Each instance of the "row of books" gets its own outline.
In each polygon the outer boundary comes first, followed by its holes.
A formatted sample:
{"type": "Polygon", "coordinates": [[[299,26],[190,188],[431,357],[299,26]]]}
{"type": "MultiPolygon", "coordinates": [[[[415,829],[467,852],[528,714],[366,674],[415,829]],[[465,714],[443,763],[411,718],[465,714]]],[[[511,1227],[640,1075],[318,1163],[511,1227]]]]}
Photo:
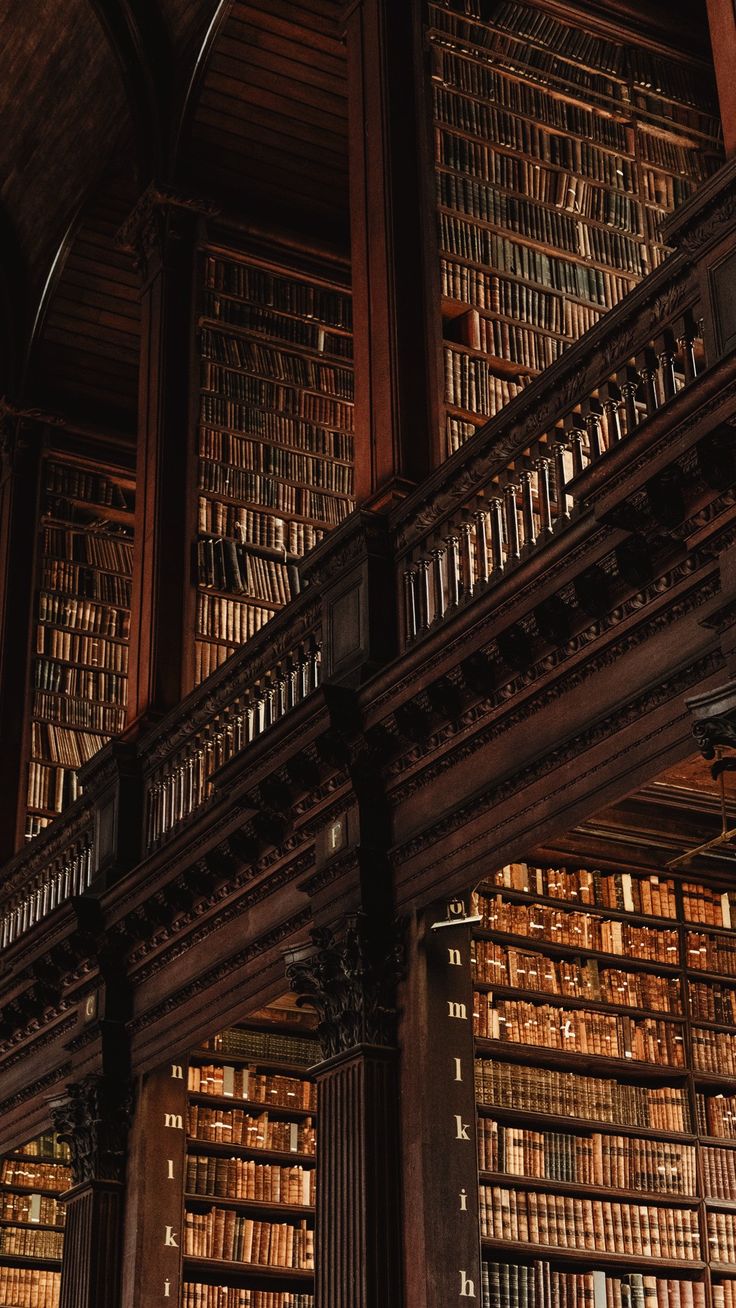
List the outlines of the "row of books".
{"type": "Polygon", "coordinates": [[[197,542],[197,578],[200,586],[237,593],[244,593],[256,599],[284,605],[298,592],[298,575],[293,568],[278,560],[265,558],[252,553],[244,546],[228,538],[215,539],[208,537],[197,542]]]}
{"type": "Polygon", "coordinates": [[[229,458],[225,459],[222,454],[212,454],[211,450],[223,444],[218,439],[223,433],[207,431],[202,432],[201,457],[208,460],[215,459],[231,468],[251,470],[255,472],[304,483],[310,486],[320,487],[345,495],[351,495],[353,491],[353,469],[351,464],[291,451],[279,446],[234,437],[229,439],[225,436],[229,458]]]}
{"type": "Polygon", "coordinates": [[[608,308],[612,307],[632,289],[633,281],[620,273],[564,258],[511,238],[459,216],[441,211],[438,216],[441,253],[446,256],[456,256],[485,267],[489,265],[499,272],[513,275],[547,289],[559,291],[608,308]]]}
{"type": "Polygon", "coordinates": [[[245,643],[274,615],[271,609],[218,596],[199,593],[197,597],[196,614],[196,632],[200,635],[223,640],[234,646],[245,643]]]}
{"type": "MultiPolygon", "coordinates": [[[[514,109],[500,108],[491,101],[474,99],[451,81],[445,72],[443,86],[434,81],[432,88],[433,113],[437,122],[466,132],[483,140],[493,141],[512,149],[545,160],[550,159],[552,152],[547,141],[558,133],[592,142],[617,154],[634,155],[633,133],[624,123],[593,112],[578,103],[541,95],[533,85],[524,86],[523,90],[538,101],[541,112],[537,119],[531,107],[523,109],[518,105],[514,109]]],[[[471,66],[469,60],[459,60],[461,64],[471,66]]]]}
{"type": "Polygon", "coordinates": [[[696,147],[681,144],[679,140],[674,140],[657,131],[642,130],[639,135],[639,142],[642,158],[648,163],[664,169],[674,174],[681,174],[701,181],[712,172],[719,161],[715,150],[711,150],[706,157],[710,159],[710,166],[704,166],[703,152],[696,147]]]}
{"type": "Polygon", "coordinates": [[[234,1286],[202,1284],[194,1282],[184,1282],[181,1293],[181,1308],[314,1308],[314,1296],[310,1293],[297,1293],[290,1291],[259,1290],[234,1286]]]}
{"type": "Polygon", "coordinates": [[[729,1200],[736,1200],[736,1151],[727,1148],[703,1147],[700,1151],[700,1156],[703,1179],[703,1188],[705,1196],[729,1200]]]}
{"type": "Polygon", "coordinates": [[[472,911],[480,913],[482,929],[490,931],[530,937],[573,948],[641,958],[667,964],[677,963],[679,956],[679,936],[676,929],[636,926],[627,921],[611,920],[575,910],[557,909],[545,904],[531,905],[507,902],[500,893],[491,898],[478,894],[472,911]]]}
{"type": "Polygon", "coordinates": [[[214,330],[204,327],[200,335],[200,349],[203,357],[264,378],[285,381],[291,385],[352,401],[354,392],[352,369],[315,360],[259,340],[250,340],[244,336],[214,330]]]}
{"type": "Polygon", "coordinates": [[[58,1308],[60,1291],[60,1272],[48,1270],[7,1266],[0,1266],[0,1302],[14,1308],[58,1308]]]}
{"type": "Polygon", "coordinates": [[[71,465],[58,463],[48,460],[45,465],[45,490],[50,495],[60,497],[65,500],[83,501],[103,507],[114,507],[132,512],[134,507],[134,496],[119,483],[104,475],[85,471],[71,465]]]}
{"type": "Polygon", "coordinates": [[[0,1255],[42,1259],[60,1259],[63,1251],[63,1233],[30,1227],[10,1227],[0,1228],[0,1255]]]}
{"type": "Polygon", "coordinates": [[[82,793],[75,771],[59,766],[48,766],[38,761],[31,761],[29,765],[28,778],[28,806],[33,809],[56,813],[60,813],[82,793]]]}
{"type": "Polygon", "coordinates": [[[727,1263],[736,1268],[736,1218],[730,1213],[710,1211],[707,1216],[709,1255],[712,1261],[727,1263]]]}
{"type": "Polygon", "coordinates": [[[661,1086],[653,1088],[548,1068],[502,1063],[495,1059],[477,1058],[475,1066],[476,1098],[479,1104],[629,1126],[686,1134],[691,1128],[689,1107],[685,1090],[680,1087],[661,1086]]]}
{"type": "Polygon", "coordinates": [[[202,298],[202,312],[205,317],[215,322],[242,328],[253,334],[266,337],[281,344],[298,346],[318,354],[347,359],[352,358],[352,336],[334,331],[311,319],[304,320],[284,314],[262,304],[228,296],[206,289],[202,298]]]}
{"type": "Polygon", "coordinates": [[[697,1070],[725,1075],[736,1076],[736,1037],[723,1032],[710,1031],[699,1028],[692,1028],[691,1036],[693,1065],[697,1070]]]}
{"type": "Polygon", "coordinates": [[[319,1061],[319,1046],[315,1037],[290,1034],[274,1031],[262,1031],[241,1027],[225,1029],[204,1043],[203,1048],[218,1053],[261,1060],[302,1065],[307,1068],[319,1061]]]}
{"type": "Polygon", "coordinates": [[[62,725],[86,728],[108,735],[120,733],[124,728],[125,711],[123,706],[117,707],[113,704],[97,703],[85,699],[73,698],[63,691],[59,694],[47,692],[36,692],[33,701],[33,713],[36,718],[52,718],[62,725]]]}
{"type": "Polygon", "coordinates": [[[486,359],[472,356],[445,345],[445,394],[447,402],[459,408],[487,415],[493,412],[493,408],[506,403],[521,390],[520,380],[509,381],[494,374],[491,363],[486,359]]]}
{"type": "Polygon", "coordinates": [[[477,1037],[561,1050],[568,1053],[599,1056],[680,1067],[685,1064],[684,1033],[681,1025],[659,1019],[647,1018],[639,1019],[588,1010],[568,1010],[548,1005],[496,999],[490,994],[475,994],[473,1021],[474,1032],[477,1037]]]}
{"type": "Polygon", "coordinates": [[[65,1208],[52,1197],[31,1191],[19,1192],[3,1191],[0,1195],[0,1219],[21,1224],[35,1224],[63,1226],[65,1218],[65,1208]]]}
{"type": "Polygon", "coordinates": [[[641,193],[643,201],[656,205],[661,209],[671,212],[685,203],[691,197],[696,185],[686,177],[673,175],[642,166],[638,169],[641,180],[641,193]]]}
{"type": "Polygon", "coordinates": [[[730,938],[724,935],[710,935],[702,933],[688,932],[685,943],[688,965],[692,969],[721,973],[727,976],[736,976],[736,936],[730,938]]]}
{"type": "Polygon", "coordinates": [[[242,542],[277,549],[295,555],[304,555],[324,538],[325,532],[312,524],[279,517],[273,514],[224,503],[201,496],[198,502],[198,530],[202,533],[234,537],[242,542]]]}
{"type": "Polygon", "coordinates": [[[218,426],[228,428],[256,438],[311,453],[351,462],[354,452],[354,438],[345,432],[330,430],[300,419],[287,417],[255,409],[251,406],[219,395],[204,393],[201,397],[201,419],[203,424],[212,424],[201,429],[199,451],[202,456],[222,460],[240,466],[246,466],[243,441],[228,432],[214,429],[218,426]]]}
{"type": "Polygon", "coordinates": [[[702,923],[709,926],[731,928],[736,922],[736,892],[719,890],[698,884],[685,883],[682,888],[684,917],[686,921],[702,923]]]}
{"type": "Polygon", "coordinates": [[[482,420],[478,417],[473,422],[459,418],[448,412],[445,421],[446,451],[447,456],[453,453],[475,434],[482,420]]]}
{"type": "Polygon", "coordinates": [[[71,1173],[69,1168],[56,1163],[38,1162],[26,1156],[22,1158],[11,1157],[4,1158],[0,1164],[0,1182],[3,1186],[16,1187],[34,1192],[39,1191],[56,1191],[61,1192],[71,1187],[71,1173]]]}
{"type": "MultiPolygon", "coordinates": [[[[435,128],[436,161],[439,165],[532,197],[565,206],[568,187],[574,183],[583,188],[580,192],[581,200],[588,187],[599,189],[603,196],[612,192],[633,197],[637,192],[638,176],[634,160],[599,148],[589,141],[569,136],[549,135],[543,164],[536,152],[534,160],[508,153],[499,147],[500,142],[489,143],[462,136],[450,126],[439,123],[435,128]]],[[[657,174],[650,171],[650,186],[654,187],[657,174]]]]}
{"type": "Polygon", "coordinates": [[[33,721],[32,726],[32,753],[34,758],[62,765],[68,768],[79,768],[97,752],[103,742],[101,736],[97,733],[56,725],[52,723],[33,721]]]}
{"type": "Polygon", "coordinates": [[[470,267],[443,257],[440,266],[442,296],[448,299],[474,306],[479,310],[523,320],[550,331],[560,333],[565,331],[564,320],[565,302],[560,295],[537,287],[499,277],[497,274],[470,267]]]}
{"type": "Polygon", "coordinates": [[[45,555],[87,564],[105,570],[131,576],[133,567],[133,544],[127,537],[96,529],[92,530],[68,526],[54,526],[46,525],[42,534],[42,547],[45,555]]]}
{"type": "Polygon", "coordinates": [[[276,508],[279,512],[292,513],[327,524],[338,525],[352,509],[352,501],[338,492],[334,494],[301,486],[290,485],[288,481],[278,479],[274,474],[261,474],[250,470],[236,469],[229,466],[201,459],[199,466],[199,488],[217,494],[248,503],[276,508]]]}
{"type": "Polygon", "coordinates": [[[724,1095],[718,1094],[712,1095],[698,1094],[696,1098],[697,1120],[699,1133],[705,1135],[727,1139],[736,1139],[736,1095],[724,1095]]]}
{"type": "Polygon", "coordinates": [[[714,1308],[736,1308],[736,1280],[726,1280],[719,1284],[713,1284],[711,1288],[712,1304],[714,1308]]]}
{"type": "MultiPolygon", "coordinates": [[[[613,1274],[598,1270],[567,1272],[552,1268],[549,1263],[535,1261],[529,1264],[486,1262],[482,1263],[481,1308],[706,1308],[706,1286],[701,1282],[659,1278],[645,1273],[613,1274]]],[[[731,1308],[731,1301],[724,1302],[723,1308],[731,1308]]]]}
{"type": "Polygon", "coordinates": [[[304,419],[310,422],[348,433],[353,431],[353,404],[332,396],[298,388],[283,382],[266,380],[205,359],[201,368],[201,386],[203,390],[231,399],[288,416],[304,419]]]}
{"type": "Polygon", "coordinates": [[[214,1208],[205,1213],[188,1212],[185,1216],[184,1239],[185,1255],[267,1266],[289,1267],[310,1270],[314,1269],[314,1234],[305,1221],[279,1223],[249,1218],[231,1209],[214,1208]]]}
{"type": "Polygon", "coordinates": [[[488,884],[534,895],[576,901],[581,904],[668,918],[677,918],[677,911],[674,881],[654,875],[637,876],[627,873],[607,873],[597,870],[535,867],[521,862],[507,865],[495,872],[488,880],[488,884]]]}
{"type": "Polygon", "coordinates": [[[267,1111],[254,1116],[241,1109],[215,1109],[192,1102],[188,1110],[188,1133],[192,1137],[205,1142],[225,1143],[259,1149],[314,1155],[316,1146],[314,1123],[311,1117],[292,1122],[270,1119],[267,1111]]]}
{"type": "Polygon", "coordinates": [[[530,369],[539,371],[552,364],[564,349],[564,341],[546,333],[541,333],[533,329],[501,320],[487,318],[472,309],[458,322],[462,332],[462,342],[471,348],[480,351],[489,356],[496,356],[530,369]]]}
{"type": "MultiPolygon", "coordinates": [[[[635,1250],[642,1258],[653,1257],[687,1261],[701,1259],[699,1219],[697,1210],[582,1198],[551,1193],[519,1191],[481,1184],[479,1193],[481,1236],[488,1238],[512,1240],[561,1248],[616,1253],[635,1250]]],[[[721,1218],[726,1214],[710,1214],[721,1218]]]]}
{"type": "Polygon", "coordinates": [[[291,274],[278,273],[252,263],[208,255],[204,259],[204,284],[208,288],[289,314],[326,325],[348,330],[352,327],[351,301],[349,293],[335,290],[291,274]]]}
{"type": "MultiPolygon", "coordinates": [[[[616,222],[603,217],[606,226],[599,226],[563,211],[561,207],[547,207],[535,201],[497,190],[491,185],[441,172],[437,177],[437,202],[447,210],[499,228],[521,234],[525,239],[601,264],[614,267],[640,277],[649,269],[649,258],[645,245],[641,242],[643,223],[637,219],[633,227],[627,227],[621,218],[630,202],[623,197],[611,206],[611,212],[616,215],[616,222]]],[[[574,211],[576,206],[572,203],[568,207],[574,211]]]]}
{"type": "Polygon", "coordinates": [[[475,981],[623,1006],[676,1013],[681,1011],[680,983],[678,978],[641,971],[627,972],[611,967],[602,967],[596,959],[556,959],[540,954],[504,946],[492,941],[476,939],[471,946],[475,981]]]}
{"type": "Polygon", "coordinates": [[[102,668],[124,674],[128,672],[128,646],[122,643],[75,633],[42,624],[38,624],[36,632],[36,653],[68,664],[73,663],[102,668]]]}
{"type": "Polygon", "coordinates": [[[301,1206],[314,1206],[316,1192],[315,1183],[316,1173],[314,1168],[256,1163],[253,1159],[225,1158],[220,1156],[189,1154],[186,1161],[186,1188],[188,1192],[225,1198],[273,1202],[301,1206]]]}
{"type": "Polygon", "coordinates": [[[44,589],[71,594],[78,598],[89,598],[124,608],[129,609],[131,600],[131,583],[127,578],[68,561],[56,559],[45,559],[43,563],[41,583],[44,589]]]}
{"type": "MultiPolygon", "coordinates": [[[[698,1191],[695,1146],[680,1143],[605,1134],[575,1135],[563,1132],[535,1131],[527,1128],[508,1126],[487,1118],[478,1118],[479,1165],[482,1170],[589,1186],[694,1196],[698,1191]]],[[[729,1170],[736,1161],[730,1150],[709,1151],[725,1155],[729,1170]]],[[[732,1172],[736,1182],[736,1167],[732,1172]]]]}
{"type": "Polygon", "coordinates": [[[41,690],[114,703],[125,704],[127,680],[125,676],[102,669],[98,670],[43,658],[36,658],[34,668],[34,686],[41,690]]]}
{"type": "Polygon", "coordinates": [[[195,686],[199,684],[219,668],[235,651],[235,647],[210,641],[203,641],[195,640],[195,686]]]}
{"type": "Polygon", "coordinates": [[[85,632],[123,639],[129,638],[130,616],[127,610],[96,603],[89,599],[52,593],[42,590],[39,596],[39,607],[38,616],[40,622],[75,631],[85,632]]]}
{"type": "Polygon", "coordinates": [[[254,1068],[211,1063],[207,1064],[191,1063],[188,1072],[188,1089],[194,1093],[240,1098],[271,1105],[312,1110],[316,1110],[316,1085],[311,1081],[278,1073],[267,1073],[254,1068]]]}

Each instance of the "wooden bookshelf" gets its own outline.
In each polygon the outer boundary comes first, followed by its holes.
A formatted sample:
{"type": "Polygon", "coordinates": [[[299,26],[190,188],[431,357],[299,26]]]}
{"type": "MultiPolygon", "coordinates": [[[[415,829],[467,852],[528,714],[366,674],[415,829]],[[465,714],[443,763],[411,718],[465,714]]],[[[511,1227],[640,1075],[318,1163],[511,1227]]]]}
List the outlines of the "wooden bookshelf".
{"type": "Polygon", "coordinates": [[[557,11],[553,17],[542,3],[469,4],[459,0],[432,0],[428,7],[436,199],[443,306],[446,421],[446,455],[450,453],[616,303],[666,256],[658,226],[722,161],[713,73],[696,59],[654,43],[644,50],[632,33],[604,31],[590,13],[557,11]]]}
{"type": "Polygon", "coordinates": [[[57,1308],[60,1289],[60,1271],[64,1239],[65,1209],[58,1196],[71,1187],[68,1146],[60,1143],[55,1135],[49,1133],[4,1156],[0,1162],[0,1302],[24,1308],[57,1308]]]}
{"type": "Polygon", "coordinates": [[[730,1012],[736,975],[736,930],[732,925],[733,892],[725,885],[673,873],[540,867],[519,863],[500,869],[474,896],[472,911],[481,917],[473,945],[476,1081],[484,1306],[544,1308],[562,1301],[571,1308],[649,1308],[730,1308],[728,1278],[736,1276],[736,1096],[733,1092],[736,1024],[701,1019],[730,1012]],[[620,986],[627,990],[626,1004],[607,1002],[620,986]],[[570,940],[574,931],[585,946],[576,951],[570,940]],[[604,1055],[612,1040],[618,1056],[604,1055]],[[691,965],[699,957],[709,971],[691,965]]]}
{"type": "Polygon", "coordinates": [[[213,250],[202,255],[198,335],[200,359],[200,412],[197,437],[198,535],[195,552],[196,606],[195,679],[199,683],[239,645],[251,637],[299,589],[295,562],[346,516],[354,506],[353,391],[350,293],[326,273],[324,279],[242,256],[213,250]]]}
{"type": "Polygon", "coordinates": [[[209,1308],[210,1303],[246,1302],[254,1308],[312,1308],[314,1260],[313,1242],[316,1169],[316,1089],[305,1068],[319,1057],[315,1040],[307,1034],[240,1027],[221,1033],[189,1057],[187,1099],[187,1139],[185,1171],[182,1308],[209,1308]]]}
{"type": "Polygon", "coordinates": [[[134,483],[130,476],[112,468],[94,469],[58,455],[48,456],[43,465],[40,507],[36,638],[32,666],[33,695],[30,728],[26,837],[31,838],[78,796],[77,769],[124,727],[127,698],[128,656],[133,548],[134,483]]]}

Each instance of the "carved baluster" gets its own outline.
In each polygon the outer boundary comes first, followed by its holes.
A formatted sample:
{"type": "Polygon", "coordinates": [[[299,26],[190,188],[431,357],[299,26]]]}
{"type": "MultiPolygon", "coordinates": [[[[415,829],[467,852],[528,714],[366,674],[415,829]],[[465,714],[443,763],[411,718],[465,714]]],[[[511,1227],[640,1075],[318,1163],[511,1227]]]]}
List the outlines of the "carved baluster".
{"type": "Polygon", "coordinates": [[[462,540],[461,553],[461,593],[463,597],[468,598],[472,595],[474,574],[473,565],[472,529],[469,521],[464,521],[460,527],[462,540]]]}
{"type": "Polygon", "coordinates": [[[553,527],[550,480],[550,460],[545,457],[539,457],[535,463],[539,502],[539,508],[541,524],[540,529],[540,536],[545,536],[551,534],[553,527]]]}
{"type": "Polygon", "coordinates": [[[622,436],[620,417],[621,396],[618,388],[614,382],[605,383],[603,390],[604,397],[603,406],[605,415],[607,446],[610,449],[621,440],[622,436]]]}
{"type": "Polygon", "coordinates": [[[446,561],[447,593],[448,607],[452,609],[459,605],[460,593],[460,572],[459,539],[457,535],[451,535],[445,538],[446,551],[445,552],[446,561]]]}
{"type": "Polygon", "coordinates": [[[486,510],[476,510],[473,514],[475,529],[475,551],[477,576],[476,583],[480,587],[488,582],[490,573],[488,543],[486,526],[488,516],[486,510]]]}
{"type": "Polygon", "coordinates": [[[434,600],[434,611],[433,618],[436,622],[444,617],[446,609],[446,601],[442,562],[444,551],[441,547],[437,546],[431,550],[433,564],[432,569],[432,584],[434,600]]]}
{"type": "Polygon", "coordinates": [[[489,502],[491,521],[491,545],[493,574],[499,574],[503,572],[505,564],[505,560],[503,544],[503,501],[500,496],[493,496],[489,502]]]}
{"type": "Polygon", "coordinates": [[[656,411],[659,406],[659,398],[657,392],[657,379],[658,365],[655,353],[648,347],[643,354],[639,370],[643,384],[643,395],[647,416],[651,417],[656,411]]]}
{"type": "Polygon", "coordinates": [[[626,434],[630,435],[637,427],[639,423],[639,415],[636,403],[636,399],[638,392],[639,377],[635,369],[628,366],[625,371],[625,377],[620,387],[623,400],[626,429],[626,434]]]}
{"type": "Polygon", "coordinates": [[[314,637],[310,637],[310,650],[311,690],[317,689],[320,684],[321,678],[321,646],[314,637]]]}
{"type": "Polygon", "coordinates": [[[521,488],[524,546],[526,550],[531,550],[536,542],[537,537],[534,515],[533,489],[532,474],[528,471],[523,471],[520,478],[521,488]]]}
{"type": "Polygon", "coordinates": [[[684,318],[678,334],[677,342],[682,355],[684,378],[685,385],[690,384],[695,378],[697,374],[697,368],[694,347],[694,341],[697,334],[690,313],[684,318]]]}
{"type": "Polygon", "coordinates": [[[573,464],[573,477],[577,476],[583,472],[584,466],[583,446],[584,434],[582,429],[578,424],[580,421],[578,415],[573,415],[573,426],[565,433],[565,441],[567,445],[572,452],[573,464]]]}
{"type": "Polygon", "coordinates": [[[566,456],[570,454],[567,445],[563,442],[557,442],[554,449],[555,473],[555,482],[557,513],[558,524],[570,518],[568,503],[568,497],[566,491],[567,479],[566,456]]]}
{"type": "Polygon", "coordinates": [[[406,634],[409,641],[415,639],[418,633],[417,616],[417,601],[416,584],[417,574],[415,569],[410,567],[404,570],[403,577],[404,587],[406,634]]]}
{"type": "Polygon", "coordinates": [[[517,493],[519,489],[518,485],[514,483],[509,483],[504,488],[505,523],[506,529],[507,553],[507,562],[517,561],[520,557],[520,548],[519,525],[517,510],[517,493]]]}
{"type": "Polygon", "coordinates": [[[419,631],[428,629],[430,618],[430,587],[429,570],[430,562],[428,558],[423,557],[417,560],[418,600],[418,611],[419,631]]]}
{"type": "Polygon", "coordinates": [[[588,410],[584,418],[588,441],[589,458],[591,462],[597,461],[605,451],[601,420],[601,413],[596,401],[591,400],[587,406],[588,410]]]}
{"type": "Polygon", "coordinates": [[[665,403],[677,393],[677,384],[675,372],[675,361],[676,351],[672,333],[667,329],[657,341],[657,354],[662,397],[665,403]]]}

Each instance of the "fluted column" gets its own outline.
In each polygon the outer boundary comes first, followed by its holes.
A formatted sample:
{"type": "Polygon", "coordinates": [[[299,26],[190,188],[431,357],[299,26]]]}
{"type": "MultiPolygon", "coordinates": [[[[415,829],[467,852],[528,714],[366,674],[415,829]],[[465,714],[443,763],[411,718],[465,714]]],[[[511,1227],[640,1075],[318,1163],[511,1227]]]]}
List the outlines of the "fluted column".
{"type": "Polygon", "coordinates": [[[122,1267],[122,1250],[127,1136],[130,1111],[130,1097],[127,1082],[104,1074],[91,1073],[78,1082],[69,1084],[63,1097],[52,1101],[50,1108],[55,1129],[70,1148],[73,1186],[64,1197],[66,1224],[59,1308],[119,1308],[122,1267]]]}
{"type": "Polygon", "coordinates": [[[305,955],[289,961],[288,979],[302,1001],[318,1013],[318,1032],[324,1060],[315,1070],[318,1092],[316,1271],[315,1308],[398,1308],[403,1303],[400,1206],[400,1147],[395,996],[401,953],[395,933],[373,928],[366,915],[357,912],[332,929],[321,928],[313,932],[312,945],[305,955]]]}

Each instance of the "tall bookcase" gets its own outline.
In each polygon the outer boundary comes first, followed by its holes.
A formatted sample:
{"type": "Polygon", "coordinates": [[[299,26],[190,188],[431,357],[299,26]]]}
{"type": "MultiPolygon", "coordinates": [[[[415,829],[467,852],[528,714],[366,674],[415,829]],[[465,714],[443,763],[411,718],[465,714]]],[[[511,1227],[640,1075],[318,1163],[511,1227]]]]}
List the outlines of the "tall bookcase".
{"type": "Polygon", "coordinates": [[[353,509],[353,395],[351,299],[347,288],[325,273],[308,275],[271,262],[213,249],[203,253],[199,336],[201,384],[197,447],[198,473],[198,511],[195,679],[201,681],[268,620],[299,588],[295,562],[353,509]]]}
{"type": "Polygon", "coordinates": [[[476,1076],[484,1304],[498,1308],[729,1308],[736,1302],[736,899],[726,882],[640,869],[533,866],[521,863],[500,869],[473,897],[480,918],[473,949],[476,1076]]]}
{"type": "Polygon", "coordinates": [[[71,1186],[68,1149],[52,1132],[35,1139],[0,1160],[0,1302],[10,1308],[57,1308],[59,1298],[65,1212],[57,1197],[71,1186]]]}
{"type": "Polygon", "coordinates": [[[181,1308],[313,1308],[316,1123],[316,1088],[306,1069],[319,1058],[314,1036],[263,1027],[239,1027],[222,1032],[190,1056],[188,1082],[187,1152],[185,1165],[184,1230],[181,1308]]]}
{"type": "Polygon", "coordinates": [[[40,508],[37,615],[32,673],[33,691],[28,779],[26,837],[30,839],[45,827],[78,793],[77,771],[111,736],[123,730],[126,705],[133,541],[134,479],[123,472],[50,454],[43,463],[40,508]]]}
{"type": "Polygon", "coordinates": [[[712,69],[695,58],[640,40],[635,43],[580,9],[527,4],[511,0],[429,0],[428,34],[432,57],[432,104],[444,344],[447,455],[456,449],[665,257],[659,224],[721,162],[720,131],[712,69]]]}

